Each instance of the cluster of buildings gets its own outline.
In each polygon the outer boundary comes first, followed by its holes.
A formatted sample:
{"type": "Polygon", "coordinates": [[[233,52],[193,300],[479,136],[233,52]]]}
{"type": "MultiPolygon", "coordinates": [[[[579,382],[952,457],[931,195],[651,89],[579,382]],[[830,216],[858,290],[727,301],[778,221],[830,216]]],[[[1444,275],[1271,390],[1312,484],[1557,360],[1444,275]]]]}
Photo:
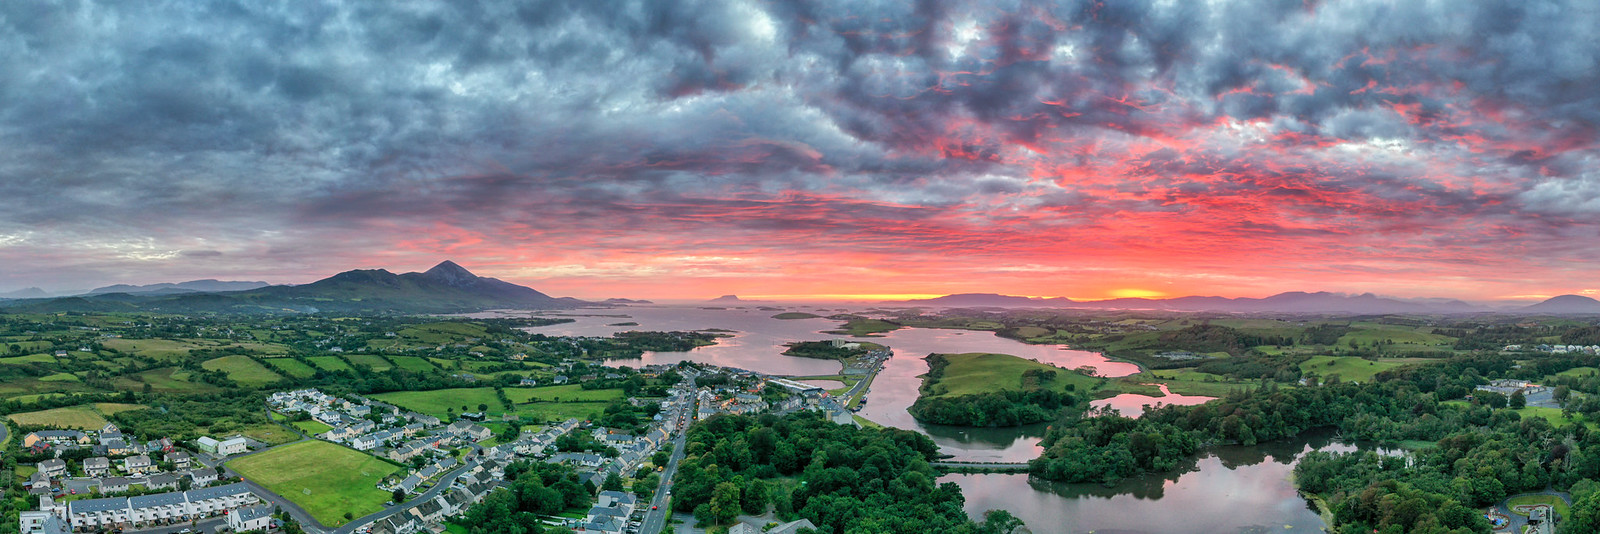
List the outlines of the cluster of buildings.
{"type": "Polygon", "coordinates": [[[65,534],[71,532],[81,532],[152,528],[183,523],[224,514],[230,515],[230,525],[236,531],[264,530],[270,522],[269,508],[257,505],[262,501],[243,482],[200,489],[150,494],[132,497],[88,499],[59,503],[49,496],[41,496],[39,510],[22,512],[19,517],[22,534],[65,534]]]}
{"type": "Polygon", "coordinates": [[[1526,396],[1546,391],[1547,387],[1524,380],[1510,379],[1496,379],[1491,381],[1486,385],[1479,385],[1475,389],[1479,391],[1486,391],[1499,393],[1508,396],[1520,391],[1526,396]]]}
{"type": "Polygon", "coordinates": [[[489,438],[492,434],[488,428],[463,420],[445,427],[438,417],[400,409],[392,405],[355,396],[344,398],[332,396],[313,388],[274,393],[269,398],[269,403],[275,411],[288,415],[303,412],[332,428],[316,437],[399,462],[406,462],[429,451],[449,448],[489,438]]]}
{"type": "Polygon", "coordinates": [[[104,456],[122,456],[155,452],[170,452],[174,447],[174,443],[166,438],[148,441],[142,441],[121,432],[115,424],[109,423],[98,430],[81,431],[77,430],[42,430],[28,433],[22,437],[22,446],[34,454],[42,454],[51,450],[58,458],[65,452],[90,448],[94,454],[104,456]]]}
{"type": "Polygon", "coordinates": [[[499,485],[504,475],[502,463],[486,461],[480,464],[469,461],[467,470],[454,478],[440,482],[448,484],[448,489],[429,499],[406,508],[374,523],[371,528],[371,534],[411,534],[441,523],[446,518],[464,512],[499,485]]]}
{"type": "Polygon", "coordinates": [[[24,483],[30,492],[45,497],[67,493],[76,494],[113,494],[137,490],[148,492],[207,486],[220,480],[220,472],[201,463],[187,451],[179,450],[168,439],[156,440],[141,444],[124,438],[115,425],[109,424],[95,433],[69,430],[48,430],[32,432],[23,437],[24,444],[34,451],[55,450],[58,457],[37,462],[35,473],[24,483]],[[84,458],[74,455],[62,456],[63,451],[87,449],[103,455],[84,458]]]}
{"type": "Polygon", "coordinates": [[[1543,352],[1555,354],[1586,354],[1591,355],[1600,354],[1600,345],[1552,345],[1548,344],[1528,345],[1522,345],[1507,345],[1502,349],[1507,352],[1543,352]]]}

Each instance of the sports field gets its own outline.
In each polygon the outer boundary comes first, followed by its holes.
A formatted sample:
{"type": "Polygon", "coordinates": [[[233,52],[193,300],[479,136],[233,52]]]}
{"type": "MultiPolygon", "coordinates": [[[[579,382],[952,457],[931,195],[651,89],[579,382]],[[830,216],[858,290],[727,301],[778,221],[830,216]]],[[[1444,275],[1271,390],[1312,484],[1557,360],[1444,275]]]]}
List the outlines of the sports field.
{"type": "Polygon", "coordinates": [[[335,444],[312,440],[288,445],[228,462],[227,467],[299,505],[325,526],[338,526],[347,522],[343,517],[346,512],[359,517],[381,510],[392,494],[376,488],[377,483],[401,468],[372,456],[335,444]]]}

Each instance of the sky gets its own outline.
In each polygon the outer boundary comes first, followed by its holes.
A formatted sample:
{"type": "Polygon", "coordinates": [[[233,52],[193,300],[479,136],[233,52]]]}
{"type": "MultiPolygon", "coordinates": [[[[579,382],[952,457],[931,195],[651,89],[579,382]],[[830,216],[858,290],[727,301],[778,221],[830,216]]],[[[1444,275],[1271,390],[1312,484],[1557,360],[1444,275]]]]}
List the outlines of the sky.
{"type": "Polygon", "coordinates": [[[293,2],[42,0],[0,4],[0,291],[36,286],[54,291],[204,278],[302,283],[354,268],[421,270],[449,258],[476,272],[557,294],[593,298],[869,298],[977,292],[1080,298],[1195,295],[1262,296],[1295,289],[1492,301],[1597,291],[1600,272],[1600,5],[1590,0],[1446,0],[788,1],[567,0],[496,2],[298,0],[293,2]]]}

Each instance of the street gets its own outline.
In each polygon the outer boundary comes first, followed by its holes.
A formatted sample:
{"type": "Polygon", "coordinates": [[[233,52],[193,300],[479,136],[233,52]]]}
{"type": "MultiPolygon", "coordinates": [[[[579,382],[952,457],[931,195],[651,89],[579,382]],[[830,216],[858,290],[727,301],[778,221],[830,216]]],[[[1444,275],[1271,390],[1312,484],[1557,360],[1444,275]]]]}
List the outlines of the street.
{"type": "Polygon", "coordinates": [[[669,511],[669,507],[671,484],[672,477],[680,461],[685,455],[687,433],[683,432],[673,441],[674,449],[667,466],[661,473],[661,481],[649,504],[658,508],[647,511],[639,532],[643,534],[659,534],[666,525],[666,517],[669,511]]]}

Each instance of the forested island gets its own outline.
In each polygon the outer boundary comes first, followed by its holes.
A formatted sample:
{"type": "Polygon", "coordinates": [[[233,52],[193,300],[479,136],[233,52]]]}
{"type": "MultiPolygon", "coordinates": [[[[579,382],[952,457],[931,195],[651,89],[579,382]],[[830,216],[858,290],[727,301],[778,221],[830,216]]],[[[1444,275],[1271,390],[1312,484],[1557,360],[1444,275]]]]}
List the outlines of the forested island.
{"type": "Polygon", "coordinates": [[[1097,380],[1079,373],[1007,355],[974,353],[970,354],[932,354],[925,358],[930,369],[923,379],[918,398],[908,410],[917,420],[928,423],[969,426],[1015,426],[1049,421],[1059,417],[1063,408],[1073,405],[1083,398],[1072,395],[1081,387],[1086,391],[1096,385],[1097,380]]]}

